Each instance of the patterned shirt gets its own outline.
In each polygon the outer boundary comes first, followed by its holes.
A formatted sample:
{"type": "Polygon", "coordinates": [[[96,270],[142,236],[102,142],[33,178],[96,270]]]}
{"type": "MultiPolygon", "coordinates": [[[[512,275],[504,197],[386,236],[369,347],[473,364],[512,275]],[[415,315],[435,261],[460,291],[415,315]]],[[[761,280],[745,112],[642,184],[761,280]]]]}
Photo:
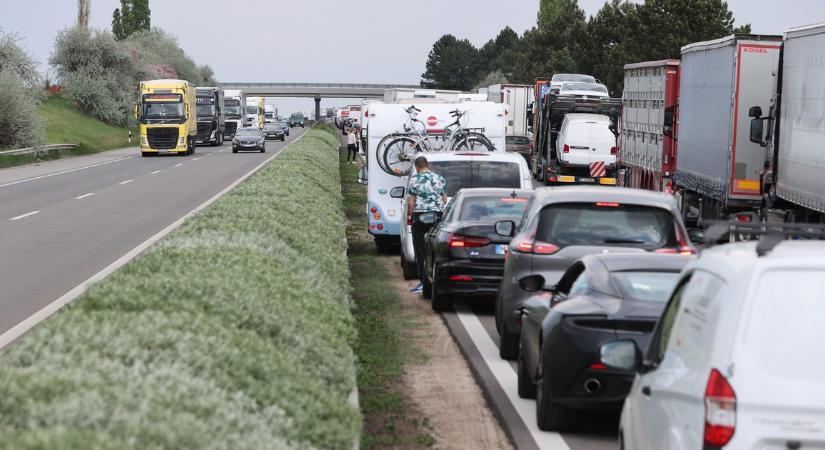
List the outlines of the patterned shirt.
{"type": "Polygon", "coordinates": [[[443,210],[443,196],[446,191],[446,182],[443,177],[428,170],[416,174],[411,178],[408,193],[415,196],[415,205],[414,212],[430,212],[443,210]]]}

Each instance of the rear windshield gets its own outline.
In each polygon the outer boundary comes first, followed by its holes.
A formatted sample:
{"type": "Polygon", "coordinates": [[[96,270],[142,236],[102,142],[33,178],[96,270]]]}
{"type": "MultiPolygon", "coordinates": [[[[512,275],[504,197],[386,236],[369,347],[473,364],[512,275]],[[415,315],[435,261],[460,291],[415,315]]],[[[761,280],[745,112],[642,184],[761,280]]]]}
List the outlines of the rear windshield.
{"type": "Polygon", "coordinates": [[[505,138],[507,144],[529,144],[530,141],[529,138],[521,136],[508,136],[505,138]]]}
{"type": "Polygon", "coordinates": [[[633,299],[642,301],[661,302],[667,301],[672,290],[679,278],[679,272],[653,272],[631,271],[624,271],[622,272],[614,272],[613,277],[627,296],[633,299]]]}
{"type": "Polygon", "coordinates": [[[495,222],[503,220],[511,220],[515,221],[520,220],[524,213],[528,200],[527,198],[495,197],[468,197],[463,200],[459,221],[483,221],[495,222]]]}
{"type": "Polygon", "coordinates": [[[569,83],[562,86],[561,91],[593,91],[598,92],[607,93],[607,89],[604,85],[591,83],[569,83]]]}
{"type": "Polygon", "coordinates": [[[613,203],[561,203],[547,206],[541,211],[536,236],[537,240],[555,244],[561,247],[573,245],[602,245],[629,246],[653,249],[663,247],[671,247],[676,246],[674,217],[668,210],[653,207],[633,205],[624,205],[613,203]]]}
{"type": "Polygon", "coordinates": [[[430,165],[431,171],[445,178],[448,197],[453,197],[460,189],[481,187],[498,188],[510,188],[517,189],[521,187],[521,181],[519,165],[515,163],[507,162],[477,161],[432,161],[430,165]]]}
{"type": "Polygon", "coordinates": [[[577,74],[557,74],[552,77],[552,81],[571,82],[595,82],[595,78],[593,76],[577,74]]]}
{"type": "Polygon", "coordinates": [[[242,136],[243,136],[250,135],[248,136],[256,135],[260,135],[260,131],[258,129],[250,128],[244,128],[242,129],[237,131],[237,135],[242,136]]]}

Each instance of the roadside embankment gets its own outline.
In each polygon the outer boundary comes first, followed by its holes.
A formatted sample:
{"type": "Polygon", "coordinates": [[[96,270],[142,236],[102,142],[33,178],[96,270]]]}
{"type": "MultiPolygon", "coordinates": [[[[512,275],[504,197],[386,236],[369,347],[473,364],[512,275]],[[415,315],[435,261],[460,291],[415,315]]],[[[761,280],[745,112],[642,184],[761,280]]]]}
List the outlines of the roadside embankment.
{"type": "Polygon", "coordinates": [[[0,449],[293,449],[297,448],[350,449],[361,431],[361,415],[347,399],[355,386],[355,331],[350,302],[345,226],[338,168],[338,137],[323,130],[311,130],[258,172],[134,260],[97,285],[0,354],[0,449]]]}

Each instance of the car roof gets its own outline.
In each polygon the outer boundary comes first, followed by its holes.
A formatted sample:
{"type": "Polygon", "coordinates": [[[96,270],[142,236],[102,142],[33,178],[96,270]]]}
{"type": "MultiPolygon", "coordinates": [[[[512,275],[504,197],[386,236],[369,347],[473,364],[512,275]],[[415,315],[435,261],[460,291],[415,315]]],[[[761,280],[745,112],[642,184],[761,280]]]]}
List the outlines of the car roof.
{"type": "Polygon", "coordinates": [[[612,253],[588,255],[582,259],[597,261],[604,265],[609,272],[632,271],[664,271],[679,272],[695,258],[689,256],[646,253],[629,252],[627,253],[612,253]]]}
{"type": "Polygon", "coordinates": [[[551,204],[560,203],[599,202],[612,202],[646,206],[652,206],[670,210],[675,209],[675,199],[669,194],[632,188],[577,185],[575,186],[541,187],[536,189],[534,195],[535,204],[541,207],[551,204]]]}
{"type": "Polygon", "coordinates": [[[526,198],[532,194],[533,190],[505,188],[464,188],[458,192],[464,197],[476,197],[499,196],[506,197],[511,196],[514,191],[517,197],[526,198]]]}
{"type": "Polygon", "coordinates": [[[570,123],[593,122],[591,121],[609,123],[610,121],[609,117],[605,115],[584,113],[570,113],[565,116],[565,121],[570,123]]]}
{"type": "Polygon", "coordinates": [[[727,279],[737,278],[744,271],[760,267],[781,266],[790,263],[801,265],[815,265],[822,266],[825,261],[825,241],[805,240],[786,240],[775,246],[773,250],[760,257],[756,250],[758,242],[752,242],[725,244],[704,249],[697,260],[690,267],[700,266],[727,279]]]}

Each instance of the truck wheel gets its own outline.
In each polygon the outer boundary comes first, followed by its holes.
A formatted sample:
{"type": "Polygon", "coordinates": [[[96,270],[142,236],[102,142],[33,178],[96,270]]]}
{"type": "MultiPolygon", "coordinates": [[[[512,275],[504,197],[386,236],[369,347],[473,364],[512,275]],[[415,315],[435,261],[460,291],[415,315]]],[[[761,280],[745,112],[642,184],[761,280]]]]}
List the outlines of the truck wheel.
{"type": "Polygon", "coordinates": [[[152,156],[152,154],[151,152],[141,151],[141,156],[144,157],[148,157],[152,156]]]}

